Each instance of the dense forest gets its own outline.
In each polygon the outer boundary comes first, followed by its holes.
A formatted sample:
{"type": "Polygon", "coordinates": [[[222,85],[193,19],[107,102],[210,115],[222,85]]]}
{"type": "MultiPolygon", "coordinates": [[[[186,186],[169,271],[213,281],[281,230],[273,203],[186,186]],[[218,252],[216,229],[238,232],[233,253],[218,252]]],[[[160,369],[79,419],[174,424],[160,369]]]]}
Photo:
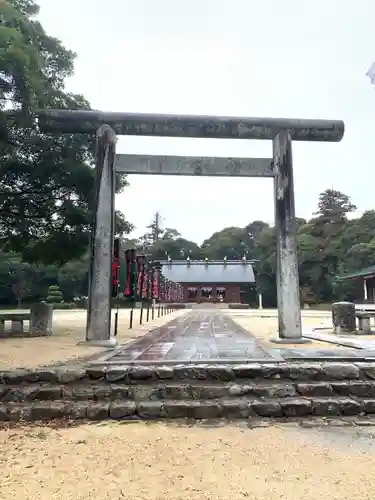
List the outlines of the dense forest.
{"type": "MultiPolygon", "coordinates": [[[[39,132],[32,110],[38,107],[89,109],[90,105],[83,96],[70,94],[65,88],[66,79],[73,74],[75,54],[63,46],[59,40],[47,34],[37,19],[38,5],[32,0],[8,0],[0,3],[0,276],[0,305],[20,304],[44,298],[50,286],[59,286],[65,301],[87,295],[88,249],[94,199],[93,137],[76,134],[55,135],[39,132]]],[[[320,195],[314,217],[309,220],[297,219],[297,230],[301,292],[302,301],[327,302],[339,297],[351,299],[361,294],[354,283],[340,283],[335,279],[337,275],[375,264],[375,211],[368,211],[358,218],[350,217],[356,208],[348,195],[329,189],[320,195]]],[[[116,232],[126,246],[139,248],[152,259],[172,258],[211,259],[240,259],[243,255],[256,260],[257,288],[263,295],[265,305],[276,305],[275,240],[274,228],[261,221],[253,221],[243,228],[233,226],[213,234],[200,246],[183,238],[177,229],[162,228],[158,214],[147,229],[147,233],[137,241],[130,238],[134,226],[126,220],[126,214],[116,213],[116,232]]],[[[126,189],[126,178],[117,178],[117,192],[126,189]]]]}
{"type": "MultiPolygon", "coordinates": [[[[296,219],[301,293],[302,302],[318,303],[329,302],[338,298],[355,299],[361,296],[361,287],[352,282],[339,282],[337,276],[375,264],[375,211],[368,211],[358,218],[348,218],[348,214],[356,209],[348,196],[340,192],[329,189],[322,193],[319,198],[317,211],[313,218],[307,221],[301,218],[296,219]]],[[[174,259],[183,259],[189,257],[193,259],[241,259],[245,254],[248,259],[254,259],[257,279],[257,291],[262,293],[265,305],[272,306],[276,305],[276,244],[274,228],[261,221],[250,222],[245,228],[229,227],[213,234],[199,246],[195,242],[184,239],[176,229],[161,226],[159,213],[154,218],[144,235],[140,239],[122,238],[123,248],[136,248],[146,254],[149,259],[165,259],[167,255],[174,259]]],[[[43,263],[42,258],[38,261],[24,261],[21,254],[13,251],[0,253],[0,304],[6,304],[39,299],[46,295],[49,285],[58,285],[66,301],[87,295],[87,285],[88,254],[87,247],[81,256],[64,263],[43,263]]]]}

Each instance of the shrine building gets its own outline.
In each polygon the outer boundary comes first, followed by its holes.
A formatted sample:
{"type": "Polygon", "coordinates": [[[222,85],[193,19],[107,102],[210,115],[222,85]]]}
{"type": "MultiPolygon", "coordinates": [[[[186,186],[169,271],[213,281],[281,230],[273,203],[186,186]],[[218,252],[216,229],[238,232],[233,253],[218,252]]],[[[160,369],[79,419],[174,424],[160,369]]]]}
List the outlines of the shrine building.
{"type": "Polygon", "coordinates": [[[335,277],[338,281],[349,280],[356,280],[360,286],[361,293],[359,295],[358,299],[366,302],[375,303],[375,265],[368,267],[352,273],[339,276],[335,277]]]}
{"type": "Polygon", "coordinates": [[[255,284],[255,279],[253,267],[251,262],[244,259],[240,260],[218,260],[214,261],[202,260],[198,261],[190,260],[170,260],[161,261],[162,267],[162,273],[165,278],[180,283],[183,287],[184,302],[191,303],[211,302],[212,303],[222,302],[229,303],[241,303],[241,286],[248,284],[255,284]]]}

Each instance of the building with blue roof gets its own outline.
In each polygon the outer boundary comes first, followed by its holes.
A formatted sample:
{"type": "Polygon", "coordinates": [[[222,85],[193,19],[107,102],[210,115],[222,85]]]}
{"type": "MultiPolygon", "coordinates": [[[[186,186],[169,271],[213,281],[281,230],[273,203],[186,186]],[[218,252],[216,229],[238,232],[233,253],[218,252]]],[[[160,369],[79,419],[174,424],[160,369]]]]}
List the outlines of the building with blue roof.
{"type": "Polygon", "coordinates": [[[167,279],[179,283],[183,286],[184,294],[184,302],[215,302],[241,303],[241,287],[248,284],[255,284],[255,277],[252,262],[245,259],[239,260],[230,260],[212,261],[206,260],[196,261],[188,259],[184,260],[171,260],[161,261],[162,267],[162,274],[167,279]]]}

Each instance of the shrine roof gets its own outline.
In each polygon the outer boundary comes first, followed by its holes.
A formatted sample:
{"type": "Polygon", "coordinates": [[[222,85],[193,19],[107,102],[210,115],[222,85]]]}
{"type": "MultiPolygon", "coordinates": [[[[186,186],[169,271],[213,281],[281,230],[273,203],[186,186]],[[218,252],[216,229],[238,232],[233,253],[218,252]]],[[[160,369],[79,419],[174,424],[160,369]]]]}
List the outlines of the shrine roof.
{"type": "Polygon", "coordinates": [[[336,277],[337,280],[341,281],[346,279],[350,279],[362,277],[364,278],[368,277],[372,277],[375,276],[375,265],[359,270],[355,272],[342,275],[336,277]]]}
{"type": "Polygon", "coordinates": [[[162,272],[165,277],[170,280],[179,283],[197,284],[202,283],[221,284],[225,283],[230,284],[238,283],[242,284],[247,283],[255,283],[254,271],[251,262],[235,261],[207,261],[209,262],[191,260],[189,263],[185,260],[174,260],[170,261],[161,261],[162,266],[162,272]]]}

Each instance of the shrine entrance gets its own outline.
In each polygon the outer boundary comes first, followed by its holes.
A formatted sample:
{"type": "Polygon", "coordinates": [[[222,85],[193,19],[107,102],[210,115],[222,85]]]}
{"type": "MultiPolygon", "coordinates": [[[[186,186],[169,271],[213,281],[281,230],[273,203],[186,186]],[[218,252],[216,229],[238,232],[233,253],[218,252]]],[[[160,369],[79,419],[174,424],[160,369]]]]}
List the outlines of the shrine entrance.
{"type": "Polygon", "coordinates": [[[110,333],[111,311],[112,266],[114,230],[115,173],[154,175],[243,177],[273,177],[274,189],[275,222],[277,245],[277,299],[279,324],[277,342],[300,343],[306,341],[302,336],[296,234],[292,150],[292,140],[305,141],[339,142],[345,133],[343,121],[290,119],[141,114],[123,113],[104,113],[97,111],[59,110],[40,110],[36,112],[41,131],[53,131],[61,133],[96,133],[97,141],[96,155],[97,201],[92,230],[92,243],[86,341],[92,345],[113,346],[116,342],[110,333]],[[273,158],[231,158],[116,154],[116,134],[128,135],[196,138],[273,140],[273,158]]]}

